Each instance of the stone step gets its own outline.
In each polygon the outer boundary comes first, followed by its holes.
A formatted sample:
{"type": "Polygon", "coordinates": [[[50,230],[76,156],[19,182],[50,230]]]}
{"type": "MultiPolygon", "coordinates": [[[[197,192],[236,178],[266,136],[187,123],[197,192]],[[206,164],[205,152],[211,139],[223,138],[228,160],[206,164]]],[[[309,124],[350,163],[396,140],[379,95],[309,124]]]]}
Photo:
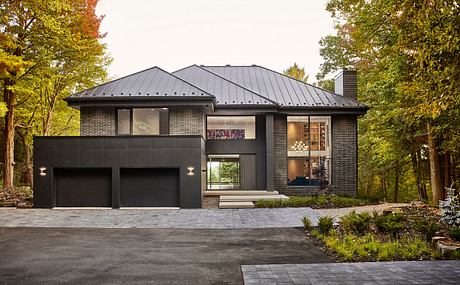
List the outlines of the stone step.
{"type": "Polygon", "coordinates": [[[254,206],[253,202],[243,201],[236,202],[232,201],[228,202],[219,202],[219,208],[222,209],[229,209],[250,208],[254,208],[254,206]]]}
{"type": "Polygon", "coordinates": [[[208,190],[204,192],[206,196],[226,196],[237,195],[235,196],[249,195],[253,196],[254,195],[278,195],[279,193],[278,191],[274,191],[256,190],[208,190]]]}
{"type": "Polygon", "coordinates": [[[245,195],[243,196],[220,196],[220,202],[232,202],[249,201],[254,202],[252,201],[265,200],[286,200],[290,198],[284,195],[245,195]]]}

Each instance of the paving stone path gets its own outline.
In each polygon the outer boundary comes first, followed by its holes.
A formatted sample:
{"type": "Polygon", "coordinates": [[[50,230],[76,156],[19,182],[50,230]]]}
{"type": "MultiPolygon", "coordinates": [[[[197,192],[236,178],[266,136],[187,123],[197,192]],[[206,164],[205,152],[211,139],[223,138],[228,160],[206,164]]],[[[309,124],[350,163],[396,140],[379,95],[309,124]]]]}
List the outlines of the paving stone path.
{"type": "Polygon", "coordinates": [[[391,262],[344,263],[312,264],[285,264],[263,265],[242,265],[242,271],[245,285],[262,284],[357,284],[365,285],[366,284],[459,284],[460,274],[460,261],[449,260],[451,261],[413,261],[391,262]]]}
{"type": "Polygon", "coordinates": [[[0,227],[71,227],[94,228],[167,228],[200,229],[232,229],[302,227],[301,218],[308,215],[315,224],[320,215],[310,208],[250,209],[183,209],[179,210],[165,209],[123,209],[119,210],[105,209],[80,209],[76,210],[46,209],[30,209],[0,208],[0,227]]]}

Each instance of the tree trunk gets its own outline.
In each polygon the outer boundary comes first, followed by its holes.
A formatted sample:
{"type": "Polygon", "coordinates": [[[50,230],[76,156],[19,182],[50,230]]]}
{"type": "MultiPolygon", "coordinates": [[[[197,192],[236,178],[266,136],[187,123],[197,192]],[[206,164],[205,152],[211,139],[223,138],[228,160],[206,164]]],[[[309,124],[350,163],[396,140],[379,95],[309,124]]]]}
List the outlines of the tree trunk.
{"type": "Polygon", "coordinates": [[[424,201],[427,201],[428,199],[427,191],[426,188],[426,184],[423,171],[422,168],[422,163],[421,150],[420,150],[416,152],[417,162],[417,168],[419,172],[421,181],[421,196],[424,201]]]}
{"type": "Polygon", "coordinates": [[[430,123],[427,124],[428,138],[429,159],[430,163],[430,173],[432,193],[432,197],[433,203],[437,204],[443,197],[443,184],[441,180],[441,173],[439,157],[438,152],[438,144],[432,130],[432,127],[430,123]]]}
{"type": "Polygon", "coordinates": [[[31,150],[29,145],[27,142],[27,132],[26,130],[25,134],[20,134],[20,132],[17,133],[19,134],[24,150],[24,156],[26,168],[26,175],[27,183],[32,189],[33,187],[33,171],[31,154],[31,150]]]}
{"type": "Polygon", "coordinates": [[[15,132],[14,115],[16,100],[14,92],[8,88],[14,85],[14,81],[7,79],[4,82],[4,101],[7,106],[7,112],[5,116],[4,146],[4,188],[13,188],[14,182],[14,140],[15,132]]]}
{"type": "Polygon", "coordinates": [[[396,161],[395,172],[395,177],[394,194],[394,202],[397,203],[398,199],[399,186],[400,168],[399,161],[396,161]]]}

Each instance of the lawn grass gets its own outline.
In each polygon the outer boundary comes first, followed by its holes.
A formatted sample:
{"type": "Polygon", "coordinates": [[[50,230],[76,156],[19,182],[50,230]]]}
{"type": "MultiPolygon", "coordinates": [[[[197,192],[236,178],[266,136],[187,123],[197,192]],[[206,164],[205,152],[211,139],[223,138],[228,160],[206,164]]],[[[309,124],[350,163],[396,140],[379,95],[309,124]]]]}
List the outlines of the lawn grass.
{"type": "Polygon", "coordinates": [[[363,199],[336,196],[334,195],[325,195],[321,196],[291,196],[289,200],[260,200],[255,202],[255,208],[273,208],[296,207],[326,208],[342,208],[347,207],[362,206],[372,204],[370,201],[363,199]]]}

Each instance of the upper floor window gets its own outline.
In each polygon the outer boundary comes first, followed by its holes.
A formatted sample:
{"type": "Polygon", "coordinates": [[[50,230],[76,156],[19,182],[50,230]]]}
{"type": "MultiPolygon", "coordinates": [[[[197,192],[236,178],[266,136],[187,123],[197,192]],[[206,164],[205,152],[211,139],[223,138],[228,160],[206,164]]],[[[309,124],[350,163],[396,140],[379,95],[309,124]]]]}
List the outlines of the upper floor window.
{"type": "Polygon", "coordinates": [[[128,109],[117,109],[117,134],[148,135],[168,134],[169,130],[169,116],[167,108],[132,108],[128,109]]]}
{"type": "Polygon", "coordinates": [[[207,116],[207,139],[232,139],[236,140],[241,139],[256,139],[256,127],[255,116],[207,116]]]}

